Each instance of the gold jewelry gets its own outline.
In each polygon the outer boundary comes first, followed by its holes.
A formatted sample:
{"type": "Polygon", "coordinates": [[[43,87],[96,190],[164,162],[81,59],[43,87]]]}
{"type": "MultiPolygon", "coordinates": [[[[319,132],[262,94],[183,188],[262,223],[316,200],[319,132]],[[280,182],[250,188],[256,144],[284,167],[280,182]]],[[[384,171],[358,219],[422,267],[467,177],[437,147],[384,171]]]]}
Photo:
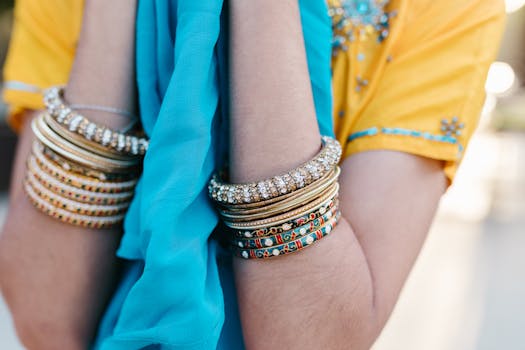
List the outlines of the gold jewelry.
{"type": "Polygon", "coordinates": [[[32,152],[37,162],[39,167],[47,173],[63,183],[85,190],[100,193],[118,193],[133,190],[136,184],[137,180],[131,180],[120,182],[112,182],[102,181],[81,175],[76,175],[69,171],[64,170],[60,167],[56,165],[43,154],[43,147],[38,141],[34,141],[32,149],[32,152]]]}

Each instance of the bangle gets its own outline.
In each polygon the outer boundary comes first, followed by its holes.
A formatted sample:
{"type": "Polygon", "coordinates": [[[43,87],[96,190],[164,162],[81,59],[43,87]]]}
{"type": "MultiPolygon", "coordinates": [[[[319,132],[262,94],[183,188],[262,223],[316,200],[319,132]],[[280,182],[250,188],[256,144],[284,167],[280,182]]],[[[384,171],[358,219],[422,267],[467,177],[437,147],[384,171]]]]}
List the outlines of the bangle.
{"type": "Polygon", "coordinates": [[[44,147],[36,141],[33,144],[32,151],[37,163],[39,167],[47,173],[63,183],[85,190],[100,193],[119,193],[133,190],[136,184],[137,180],[131,180],[120,182],[107,182],[94,179],[93,178],[81,175],[76,175],[64,170],[55,164],[44,155],[43,150],[44,147]]]}
{"type": "Polygon", "coordinates": [[[93,228],[97,229],[114,227],[122,222],[124,218],[124,214],[114,215],[116,216],[97,217],[76,214],[56,207],[48,203],[42,199],[35,193],[30,185],[26,183],[24,186],[26,194],[34,206],[46,214],[61,221],[66,223],[88,228],[93,228]]]}
{"type": "Polygon", "coordinates": [[[280,245],[268,248],[250,249],[245,249],[235,248],[234,251],[236,256],[246,259],[265,259],[296,252],[305,248],[320,240],[331,233],[336,226],[340,216],[339,211],[333,218],[322,227],[314,232],[312,232],[293,241],[280,245]]]}
{"type": "Polygon", "coordinates": [[[129,202],[113,205],[94,205],[77,202],[60,196],[49,190],[38,181],[32,173],[28,173],[25,180],[26,184],[32,187],[33,190],[39,197],[55,207],[63,209],[73,213],[91,216],[101,217],[106,216],[112,216],[125,212],[129,205],[129,202]]]}
{"type": "Polygon", "coordinates": [[[84,203],[104,205],[112,205],[129,201],[133,195],[133,191],[112,194],[98,193],[80,189],[62,183],[49,175],[39,168],[35,158],[31,155],[28,159],[27,167],[29,172],[34,175],[39,182],[44,186],[57,194],[69,199],[84,203]]]}
{"type": "Polygon", "coordinates": [[[340,169],[337,165],[334,171],[330,172],[328,177],[321,181],[316,182],[311,185],[299,190],[297,196],[287,198],[287,200],[279,202],[259,208],[255,209],[228,211],[226,210],[220,211],[221,216],[227,220],[232,222],[241,221],[251,221],[272,216],[294,209],[309,202],[315,198],[323,194],[329,186],[336,182],[340,173],[340,169]],[[309,190],[306,192],[301,192],[304,190],[309,190]]]}
{"type": "Polygon", "coordinates": [[[44,120],[44,113],[32,120],[32,128],[33,132],[40,142],[57,153],[77,163],[103,171],[112,173],[117,172],[126,172],[126,170],[138,166],[136,161],[115,160],[93,154],[63,139],[47,126],[44,120]]]}
{"type": "Polygon", "coordinates": [[[290,242],[319,229],[332,218],[333,215],[337,213],[338,209],[334,208],[306,224],[284,232],[264,237],[259,237],[251,239],[241,238],[232,241],[233,245],[246,249],[252,249],[270,247],[290,242]]]}
{"type": "Polygon", "coordinates": [[[88,141],[98,144],[108,149],[123,154],[134,156],[144,155],[147,150],[149,142],[146,138],[142,138],[132,135],[122,133],[110,129],[105,126],[97,124],[80,114],[76,112],[70,107],[69,108],[63,98],[64,87],[54,87],[47,90],[44,95],[44,103],[50,115],[59,123],[65,126],[70,132],[78,134],[82,136],[88,141]]]}
{"type": "Polygon", "coordinates": [[[338,204],[338,201],[335,199],[326,203],[326,206],[322,206],[316,210],[313,210],[287,221],[280,225],[276,226],[272,226],[264,228],[260,228],[252,231],[248,230],[234,230],[234,236],[238,238],[252,238],[257,237],[259,238],[272,235],[281,234],[281,233],[295,229],[298,227],[308,223],[327,213],[329,211],[334,211],[338,204]]]}
{"type": "Polygon", "coordinates": [[[335,183],[319,198],[299,208],[271,218],[248,222],[239,223],[227,221],[223,219],[224,224],[232,229],[245,230],[255,230],[271,226],[282,224],[296,217],[304,215],[310,211],[317,210],[321,207],[329,205],[329,202],[337,198],[338,191],[339,187],[338,183],[335,183]]]}
{"type": "Polygon", "coordinates": [[[254,203],[285,195],[307,186],[320,178],[332,169],[339,162],[342,152],[341,147],[337,140],[327,136],[322,136],[322,147],[319,153],[311,160],[292,170],[287,173],[254,183],[236,184],[229,184],[223,183],[219,175],[215,173],[210,182],[209,189],[209,193],[212,199],[219,203],[233,204],[254,203]]]}

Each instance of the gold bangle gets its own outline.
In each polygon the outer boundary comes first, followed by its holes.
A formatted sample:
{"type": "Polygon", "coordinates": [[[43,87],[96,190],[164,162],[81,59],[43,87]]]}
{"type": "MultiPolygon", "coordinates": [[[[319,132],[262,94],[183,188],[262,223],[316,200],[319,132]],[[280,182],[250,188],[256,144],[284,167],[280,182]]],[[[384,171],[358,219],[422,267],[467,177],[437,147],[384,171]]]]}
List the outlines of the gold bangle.
{"type": "Polygon", "coordinates": [[[59,195],[69,199],[84,203],[93,204],[113,205],[116,204],[130,201],[133,196],[134,192],[126,192],[110,194],[93,192],[80,189],[62,183],[44,172],[38,165],[33,155],[28,158],[27,164],[27,168],[38,180],[44,186],[59,195]]]}
{"type": "Polygon", "coordinates": [[[33,205],[47,215],[66,223],[88,228],[93,228],[97,229],[113,227],[120,224],[123,220],[125,215],[121,214],[107,217],[97,217],[75,214],[59,208],[54,207],[39,197],[27,183],[24,187],[27,195],[33,205]]]}
{"type": "Polygon", "coordinates": [[[32,128],[35,135],[43,144],[51,149],[55,152],[61,154],[65,157],[83,165],[103,171],[112,173],[119,172],[125,172],[130,168],[136,167],[137,163],[128,161],[116,160],[106,158],[90,153],[63,139],[48,127],[44,120],[44,114],[41,114],[34,119],[32,123],[32,128]]]}
{"type": "Polygon", "coordinates": [[[99,217],[110,216],[114,216],[122,213],[126,211],[129,205],[129,202],[113,205],[93,205],[74,201],[60,196],[49,190],[37,180],[33,174],[28,172],[25,181],[41,199],[56,207],[76,214],[99,217]]]}
{"type": "Polygon", "coordinates": [[[101,193],[119,193],[133,190],[136,184],[137,180],[131,180],[120,182],[113,182],[101,181],[94,178],[81,175],[76,175],[69,171],[64,170],[59,166],[55,165],[52,161],[45,156],[43,152],[43,146],[38,141],[34,141],[32,149],[32,152],[40,168],[50,175],[54,177],[58,180],[66,184],[89,191],[101,193]]]}
{"type": "Polygon", "coordinates": [[[281,224],[289,220],[293,220],[294,218],[299,217],[310,211],[316,210],[323,206],[328,205],[326,204],[338,196],[339,185],[336,181],[323,196],[299,208],[274,217],[258,220],[256,221],[239,223],[223,220],[224,224],[230,228],[238,230],[253,230],[281,224]]]}
{"type": "Polygon", "coordinates": [[[328,187],[336,181],[340,173],[340,168],[338,166],[323,183],[316,184],[314,188],[306,187],[300,190],[302,192],[297,191],[297,195],[271,205],[260,208],[248,210],[230,211],[220,211],[221,216],[231,221],[245,221],[254,220],[271,216],[291,210],[310,201],[314,198],[323,194],[328,187]]]}

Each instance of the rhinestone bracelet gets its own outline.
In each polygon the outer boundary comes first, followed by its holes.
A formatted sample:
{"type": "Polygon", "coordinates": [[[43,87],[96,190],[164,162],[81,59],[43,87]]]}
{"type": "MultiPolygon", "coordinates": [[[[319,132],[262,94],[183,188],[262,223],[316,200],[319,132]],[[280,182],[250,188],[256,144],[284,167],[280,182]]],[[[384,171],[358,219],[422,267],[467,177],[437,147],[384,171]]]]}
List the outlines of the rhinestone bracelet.
{"type": "Polygon", "coordinates": [[[88,141],[96,143],[110,150],[115,151],[120,154],[125,154],[133,156],[137,156],[144,155],[150,142],[146,139],[112,130],[102,125],[97,124],[70,108],[64,100],[64,87],[53,87],[45,91],[44,96],[44,103],[50,115],[59,123],[66,127],[70,132],[78,134],[82,136],[88,141]]]}
{"type": "Polygon", "coordinates": [[[305,248],[320,240],[331,233],[336,226],[340,217],[339,211],[333,218],[322,227],[314,232],[308,234],[288,243],[268,248],[250,249],[246,249],[234,248],[235,255],[236,255],[245,259],[265,259],[296,252],[305,248]]]}
{"type": "Polygon", "coordinates": [[[277,176],[256,183],[236,184],[228,184],[223,182],[218,174],[214,175],[209,184],[209,193],[212,199],[219,203],[231,204],[254,203],[281,196],[288,194],[311,184],[333,169],[339,162],[342,152],[339,142],[333,138],[326,136],[322,136],[322,147],[320,151],[313,159],[290,171],[288,173],[277,176]]]}

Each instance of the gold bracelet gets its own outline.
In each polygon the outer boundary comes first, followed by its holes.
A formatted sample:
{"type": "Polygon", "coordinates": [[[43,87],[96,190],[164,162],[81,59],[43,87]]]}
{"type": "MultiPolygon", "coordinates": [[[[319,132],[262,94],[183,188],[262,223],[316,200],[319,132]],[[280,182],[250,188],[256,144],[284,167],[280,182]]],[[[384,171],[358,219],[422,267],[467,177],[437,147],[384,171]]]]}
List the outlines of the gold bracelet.
{"type": "Polygon", "coordinates": [[[93,192],[80,189],[62,183],[49,175],[39,168],[35,158],[31,155],[28,159],[27,166],[28,171],[36,177],[40,183],[57,194],[69,199],[84,203],[93,204],[112,205],[130,201],[133,196],[134,192],[126,192],[110,194],[93,192]]]}
{"type": "Polygon", "coordinates": [[[58,180],[66,184],[89,191],[100,193],[119,193],[133,190],[136,184],[137,180],[132,180],[120,182],[108,182],[81,175],[76,175],[69,171],[65,171],[61,167],[57,166],[43,154],[43,146],[36,141],[33,144],[32,150],[39,167],[50,175],[54,177],[58,180]]]}
{"type": "Polygon", "coordinates": [[[313,188],[307,187],[300,190],[301,192],[295,196],[268,206],[260,208],[248,210],[230,211],[220,211],[220,215],[230,221],[251,221],[262,218],[268,217],[291,210],[308,202],[318,196],[321,196],[329,186],[336,182],[340,173],[340,168],[336,167],[335,171],[331,172],[329,177],[321,183],[317,184],[313,188]]]}
{"type": "Polygon", "coordinates": [[[103,217],[95,217],[71,213],[67,211],[53,206],[42,199],[33,191],[32,187],[27,184],[24,185],[25,191],[32,204],[37,208],[46,214],[54,218],[66,223],[88,228],[100,229],[113,227],[120,224],[123,220],[125,215],[121,214],[113,216],[103,217]]]}
{"type": "Polygon", "coordinates": [[[281,224],[300,216],[301,216],[310,211],[316,210],[323,206],[325,206],[332,200],[338,196],[339,185],[336,181],[323,196],[299,208],[274,217],[258,220],[256,221],[239,223],[223,220],[224,224],[232,229],[243,230],[253,230],[281,224]]]}
{"type": "Polygon", "coordinates": [[[44,120],[44,115],[42,114],[34,119],[32,123],[32,129],[36,137],[47,147],[69,159],[86,166],[95,168],[95,169],[111,173],[120,172],[125,172],[129,169],[137,166],[136,162],[110,159],[106,158],[90,153],[63,139],[48,127],[44,120]]]}
{"type": "Polygon", "coordinates": [[[28,172],[25,181],[26,185],[31,186],[33,190],[41,199],[58,208],[74,213],[83,215],[99,217],[110,216],[114,216],[122,213],[126,211],[129,205],[129,202],[113,205],[93,205],[74,201],[60,196],[49,190],[39,182],[33,174],[28,172]]]}

